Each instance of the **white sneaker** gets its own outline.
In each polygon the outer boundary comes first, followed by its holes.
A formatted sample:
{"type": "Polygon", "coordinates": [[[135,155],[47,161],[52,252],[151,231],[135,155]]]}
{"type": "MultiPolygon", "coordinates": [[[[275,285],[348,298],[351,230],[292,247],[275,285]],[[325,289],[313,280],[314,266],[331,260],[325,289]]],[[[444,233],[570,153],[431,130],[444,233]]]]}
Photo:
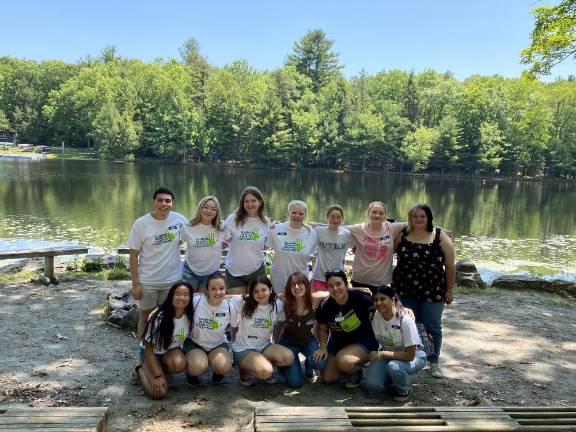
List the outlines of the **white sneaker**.
{"type": "Polygon", "coordinates": [[[441,378],[443,378],[443,374],[439,366],[439,363],[431,363],[430,366],[429,371],[432,377],[440,379],[441,378]]]}

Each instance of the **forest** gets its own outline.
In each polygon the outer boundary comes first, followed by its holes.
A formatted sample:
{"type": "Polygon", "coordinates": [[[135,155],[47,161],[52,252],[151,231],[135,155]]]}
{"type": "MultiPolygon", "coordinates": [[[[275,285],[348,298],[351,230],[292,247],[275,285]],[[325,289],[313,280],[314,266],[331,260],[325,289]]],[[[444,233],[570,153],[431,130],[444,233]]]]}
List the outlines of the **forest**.
{"type": "Polygon", "coordinates": [[[180,59],[158,59],[152,63],[120,56],[114,46],[108,46],[96,57],[88,56],[74,63],[0,57],[0,129],[18,131],[18,142],[77,148],[92,152],[100,159],[127,160],[154,158],[169,161],[231,163],[273,167],[313,167],[401,172],[447,172],[468,175],[498,175],[573,178],[576,174],[576,82],[574,75],[547,83],[531,78],[474,75],[459,81],[448,71],[426,70],[418,73],[392,69],[371,75],[364,72],[350,78],[343,76],[341,59],[332,49],[333,43],[321,29],[313,29],[295,43],[283,66],[274,70],[257,70],[241,59],[221,67],[210,65],[195,39],[189,39],[180,47],[180,59]]]}

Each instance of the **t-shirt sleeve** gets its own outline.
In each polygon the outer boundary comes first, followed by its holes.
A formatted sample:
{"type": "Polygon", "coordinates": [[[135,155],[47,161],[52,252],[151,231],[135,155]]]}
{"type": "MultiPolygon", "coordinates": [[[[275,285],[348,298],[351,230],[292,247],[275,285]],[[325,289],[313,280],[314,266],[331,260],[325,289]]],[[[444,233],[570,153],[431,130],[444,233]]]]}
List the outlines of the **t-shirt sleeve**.
{"type": "Polygon", "coordinates": [[[127,245],[130,249],[139,250],[141,250],[143,244],[143,240],[141,237],[141,233],[140,224],[134,224],[131,229],[128,240],[127,245]]]}
{"type": "Polygon", "coordinates": [[[278,226],[277,224],[274,229],[271,228],[270,227],[266,236],[265,247],[273,249],[275,246],[275,241],[274,241],[276,234],[278,226]]]}
{"type": "Polygon", "coordinates": [[[228,299],[230,303],[231,322],[230,323],[231,327],[237,328],[239,325],[243,303],[241,295],[235,295],[228,299]]]}
{"type": "Polygon", "coordinates": [[[181,230],[180,235],[180,239],[183,243],[184,242],[188,241],[188,230],[189,226],[185,225],[184,225],[181,230]]]}
{"type": "Polygon", "coordinates": [[[228,225],[224,224],[223,226],[224,230],[222,233],[222,240],[228,242],[232,239],[232,231],[228,225]]]}
{"type": "Polygon", "coordinates": [[[421,345],[420,337],[419,337],[416,325],[414,321],[409,317],[403,316],[402,319],[401,326],[402,332],[403,344],[404,348],[416,345],[421,345]]]}
{"type": "Polygon", "coordinates": [[[276,301],[277,311],[277,321],[280,322],[286,321],[286,317],[285,313],[284,306],[283,302],[279,300],[276,301]]]}

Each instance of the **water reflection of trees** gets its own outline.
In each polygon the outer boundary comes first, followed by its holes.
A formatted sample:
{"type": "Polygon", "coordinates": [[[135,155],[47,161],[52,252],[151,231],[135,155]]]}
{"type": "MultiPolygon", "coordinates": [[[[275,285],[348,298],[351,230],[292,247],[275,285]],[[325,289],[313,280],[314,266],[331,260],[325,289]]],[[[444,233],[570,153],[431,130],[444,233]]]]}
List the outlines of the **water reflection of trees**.
{"type": "MultiPolygon", "coordinates": [[[[484,236],[509,239],[542,238],[554,234],[576,235],[576,213],[571,209],[575,186],[570,184],[516,182],[438,177],[429,178],[386,175],[375,173],[340,173],[317,170],[295,171],[191,166],[178,164],[138,163],[118,163],[99,161],[75,161],[59,160],[38,162],[0,161],[1,180],[0,185],[0,212],[5,215],[26,215],[45,216],[41,222],[48,232],[64,222],[72,229],[89,226],[100,232],[109,245],[122,243],[134,219],[150,210],[152,192],[159,184],[171,187],[176,193],[176,209],[189,217],[195,212],[198,201],[205,195],[216,195],[222,204],[224,216],[234,210],[241,191],[247,184],[257,185],[267,198],[268,212],[273,219],[286,219],[286,205],[292,199],[302,199],[309,204],[309,220],[323,221],[325,208],[332,203],[339,203],[345,207],[347,223],[365,221],[367,203],[378,199],[387,203],[391,217],[405,219],[409,208],[417,202],[428,202],[434,211],[436,224],[452,229],[456,235],[484,236]]],[[[9,235],[4,228],[0,235],[9,235]]]]}

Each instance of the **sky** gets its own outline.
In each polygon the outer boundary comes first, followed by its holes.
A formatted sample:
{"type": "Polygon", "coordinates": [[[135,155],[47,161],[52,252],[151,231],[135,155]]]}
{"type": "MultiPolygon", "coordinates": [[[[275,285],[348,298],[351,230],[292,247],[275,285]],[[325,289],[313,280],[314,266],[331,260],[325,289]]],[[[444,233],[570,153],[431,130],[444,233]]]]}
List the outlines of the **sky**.
{"type": "MultiPolygon", "coordinates": [[[[474,74],[518,77],[524,68],[520,63],[520,51],[528,46],[534,19],[530,12],[532,8],[550,3],[545,0],[292,0],[181,1],[119,0],[72,1],[63,0],[0,0],[0,15],[4,24],[0,39],[0,54],[42,61],[54,59],[75,62],[88,55],[96,58],[106,45],[114,45],[121,56],[150,62],[156,59],[180,58],[178,50],[188,38],[194,37],[199,43],[202,53],[213,66],[223,66],[242,58],[257,70],[271,70],[282,66],[296,41],[300,40],[310,29],[321,28],[333,42],[333,51],[339,54],[345,76],[351,77],[364,70],[371,75],[383,70],[398,69],[417,73],[429,68],[441,73],[449,70],[460,80],[474,74]]],[[[566,61],[553,69],[547,80],[576,73],[575,61],[566,61]]]]}

